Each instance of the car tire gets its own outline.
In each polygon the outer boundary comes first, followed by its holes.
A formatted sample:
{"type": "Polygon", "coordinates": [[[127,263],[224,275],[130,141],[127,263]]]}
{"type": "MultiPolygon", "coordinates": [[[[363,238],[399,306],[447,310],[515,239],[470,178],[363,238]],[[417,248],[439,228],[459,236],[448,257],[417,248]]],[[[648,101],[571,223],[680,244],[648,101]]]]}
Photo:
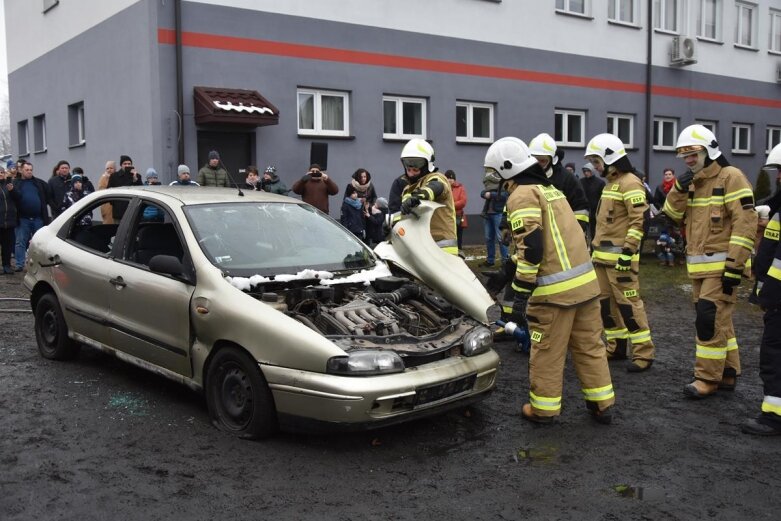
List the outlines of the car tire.
{"type": "Polygon", "coordinates": [[[233,347],[224,347],[217,352],[209,364],[206,380],[206,395],[208,408],[214,425],[220,429],[245,439],[256,439],[269,437],[277,431],[278,423],[272,394],[256,362],[243,350],[233,347]]]}
{"type": "Polygon", "coordinates": [[[75,358],[79,351],[79,344],[68,337],[68,330],[57,297],[52,293],[47,293],[40,298],[35,307],[35,333],[39,352],[44,358],[54,360],[67,360],[75,358]]]}

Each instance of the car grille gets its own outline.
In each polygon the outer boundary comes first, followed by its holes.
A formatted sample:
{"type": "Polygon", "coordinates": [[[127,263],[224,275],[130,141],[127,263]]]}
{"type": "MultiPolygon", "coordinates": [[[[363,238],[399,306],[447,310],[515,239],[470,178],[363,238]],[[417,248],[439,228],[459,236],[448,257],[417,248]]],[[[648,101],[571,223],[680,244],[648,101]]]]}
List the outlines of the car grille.
{"type": "Polygon", "coordinates": [[[414,405],[415,407],[434,402],[443,399],[471,390],[474,386],[476,379],[476,374],[472,374],[467,376],[440,384],[418,388],[416,392],[414,405]]]}

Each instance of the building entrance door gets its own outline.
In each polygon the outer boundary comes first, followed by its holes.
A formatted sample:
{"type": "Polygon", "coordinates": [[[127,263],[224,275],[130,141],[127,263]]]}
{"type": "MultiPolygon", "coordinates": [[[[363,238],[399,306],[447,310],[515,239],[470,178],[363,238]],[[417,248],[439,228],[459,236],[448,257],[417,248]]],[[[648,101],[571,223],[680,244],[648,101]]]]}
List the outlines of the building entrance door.
{"type": "MultiPolygon", "coordinates": [[[[196,171],[208,163],[208,153],[212,150],[219,152],[222,165],[228,173],[232,184],[243,187],[246,177],[245,170],[248,165],[253,164],[255,145],[255,133],[203,131],[198,130],[197,136],[198,166],[196,171]]],[[[197,175],[192,175],[193,179],[196,180],[197,175]]]]}

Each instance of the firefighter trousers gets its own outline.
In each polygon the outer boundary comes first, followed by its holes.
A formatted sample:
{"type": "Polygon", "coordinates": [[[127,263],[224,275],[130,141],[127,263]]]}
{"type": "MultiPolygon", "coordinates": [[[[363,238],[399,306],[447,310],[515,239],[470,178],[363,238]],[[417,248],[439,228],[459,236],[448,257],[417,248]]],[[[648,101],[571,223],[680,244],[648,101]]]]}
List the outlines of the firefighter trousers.
{"type": "Polygon", "coordinates": [[[578,306],[565,308],[546,304],[528,303],[527,314],[531,343],[531,349],[529,363],[530,403],[536,416],[559,416],[561,407],[564,366],[569,349],[585,401],[594,404],[601,410],[613,405],[615,399],[599,322],[600,311],[598,301],[594,299],[578,306]]]}
{"type": "Polygon", "coordinates": [[[760,349],[760,376],[763,382],[764,399],[761,406],[763,421],[777,429],[781,429],[781,308],[775,308],[766,310],[764,317],[764,329],[760,349]]]}
{"type": "Polygon", "coordinates": [[[594,264],[600,288],[600,301],[601,313],[608,353],[623,357],[627,351],[627,346],[631,341],[632,349],[632,359],[653,361],[655,357],[655,349],[652,339],[643,302],[639,294],[639,286],[638,273],[631,271],[618,271],[612,266],[594,264]]]}
{"type": "Polygon", "coordinates": [[[735,336],[732,318],[738,288],[733,288],[731,294],[724,294],[720,276],[692,280],[694,301],[696,313],[696,345],[694,378],[708,382],[718,383],[725,377],[739,376],[741,372],[737,341],[735,336]]]}

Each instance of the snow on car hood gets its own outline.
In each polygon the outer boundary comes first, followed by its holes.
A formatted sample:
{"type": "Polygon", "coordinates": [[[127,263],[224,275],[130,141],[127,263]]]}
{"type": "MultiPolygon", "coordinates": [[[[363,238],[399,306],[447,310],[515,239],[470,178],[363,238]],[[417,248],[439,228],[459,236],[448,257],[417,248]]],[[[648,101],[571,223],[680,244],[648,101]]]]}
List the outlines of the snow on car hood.
{"type": "Polygon", "coordinates": [[[368,286],[371,281],[379,278],[391,276],[392,275],[386,263],[379,261],[372,269],[359,271],[348,276],[335,278],[335,274],[327,271],[319,271],[308,269],[302,270],[295,274],[283,274],[275,275],[273,279],[259,275],[255,275],[249,278],[243,277],[226,277],[226,280],[235,287],[243,291],[249,291],[254,286],[259,284],[273,281],[278,282],[288,282],[294,280],[311,280],[316,279],[322,285],[330,285],[348,283],[363,283],[368,286]]]}

